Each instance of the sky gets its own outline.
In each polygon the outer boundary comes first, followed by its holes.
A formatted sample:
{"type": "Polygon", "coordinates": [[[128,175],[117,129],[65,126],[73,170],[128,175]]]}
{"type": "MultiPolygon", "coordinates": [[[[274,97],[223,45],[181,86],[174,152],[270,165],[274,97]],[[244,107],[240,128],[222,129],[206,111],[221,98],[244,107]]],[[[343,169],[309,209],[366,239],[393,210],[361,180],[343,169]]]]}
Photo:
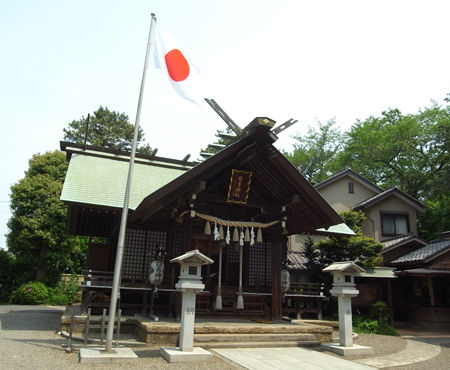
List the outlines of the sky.
{"type": "MultiPolygon", "coordinates": [[[[404,113],[414,113],[436,101],[440,104],[450,91],[449,2],[445,0],[409,1],[293,0],[134,0],[130,1],[108,0],[0,0],[0,156],[0,248],[6,248],[7,222],[10,216],[9,205],[10,187],[21,179],[33,154],[57,150],[69,123],[97,110],[99,106],[126,113],[134,124],[151,13],[155,13],[158,21],[176,41],[188,59],[201,69],[198,78],[206,97],[215,99],[236,123],[242,127],[258,116],[266,116],[280,123],[294,117],[299,122],[279,135],[276,147],[288,151],[292,149],[293,135],[306,133],[307,129],[334,118],[341,130],[348,130],[356,120],[378,115],[390,108],[398,108],[404,113]]],[[[179,97],[169,83],[164,71],[148,68],[140,122],[147,142],[158,149],[158,155],[180,159],[189,153],[197,160],[201,148],[214,141],[216,130],[225,129],[225,124],[205,102],[195,105],[179,97]]]]}

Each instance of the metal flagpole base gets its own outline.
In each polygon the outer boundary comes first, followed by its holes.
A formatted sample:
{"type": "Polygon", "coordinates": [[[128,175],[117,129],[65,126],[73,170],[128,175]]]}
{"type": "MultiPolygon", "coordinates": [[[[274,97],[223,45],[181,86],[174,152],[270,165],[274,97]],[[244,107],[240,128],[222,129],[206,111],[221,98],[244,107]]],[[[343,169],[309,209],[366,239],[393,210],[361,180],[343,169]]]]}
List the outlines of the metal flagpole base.
{"type": "Polygon", "coordinates": [[[236,309],[244,309],[244,304],[243,297],[240,293],[237,298],[236,309]]]}
{"type": "Polygon", "coordinates": [[[216,297],[215,308],[217,310],[221,310],[223,309],[222,302],[222,297],[221,295],[217,295],[216,297]]]}

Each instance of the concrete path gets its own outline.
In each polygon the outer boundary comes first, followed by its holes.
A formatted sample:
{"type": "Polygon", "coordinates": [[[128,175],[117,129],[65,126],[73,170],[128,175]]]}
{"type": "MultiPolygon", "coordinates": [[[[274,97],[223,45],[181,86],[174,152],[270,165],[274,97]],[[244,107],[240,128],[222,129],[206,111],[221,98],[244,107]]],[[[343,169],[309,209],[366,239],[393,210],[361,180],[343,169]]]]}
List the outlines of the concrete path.
{"type": "Polygon", "coordinates": [[[250,348],[228,349],[212,349],[212,351],[240,366],[246,369],[255,370],[272,370],[277,369],[288,370],[293,369],[315,370],[319,369],[348,370],[352,370],[375,369],[366,365],[360,364],[306,348],[292,347],[290,348],[250,348]]]}
{"type": "Polygon", "coordinates": [[[358,363],[378,368],[382,368],[406,365],[431,359],[439,355],[441,351],[441,347],[438,345],[421,342],[422,341],[408,339],[404,350],[394,354],[378,357],[355,360],[358,363]]]}

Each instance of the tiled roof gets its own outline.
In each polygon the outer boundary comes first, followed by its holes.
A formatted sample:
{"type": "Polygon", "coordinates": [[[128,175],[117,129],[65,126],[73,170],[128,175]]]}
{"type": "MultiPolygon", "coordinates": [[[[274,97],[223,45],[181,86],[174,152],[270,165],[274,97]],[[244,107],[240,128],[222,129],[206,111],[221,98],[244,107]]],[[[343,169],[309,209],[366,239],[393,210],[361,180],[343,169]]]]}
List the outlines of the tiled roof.
{"type": "Polygon", "coordinates": [[[357,179],[358,180],[374,190],[374,191],[378,192],[382,192],[384,190],[351,169],[349,168],[346,169],[331,177],[319,183],[314,186],[317,190],[347,175],[357,179]]]}
{"type": "Polygon", "coordinates": [[[450,249],[450,240],[439,240],[416,250],[410,252],[390,262],[390,263],[395,265],[411,263],[415,263],[426,262],[432,258],[445,252],[450,249]]]}
{"type": "Polygon", "coordinates": [[[287,268],[290,269],[306,270],[305,263],[306,265],[307,260],[301,252],[288,252],[287,255],[287,268]]]}
{"type": "Polygon", "coordinates": [[[386,240],[382,242],[383,246],[383,248],[382,253],[387,251],[414,241],[416,243],[414,244],[419,244],[426,245],[427,243],[423,240],[413,233],[407,233],[409,234],[400,235],[394,238],[386,240]]]}
{"type": "Polygon", "coordinates": [[[417,200],[406,193],[400,190],[396,187],[392,187],[372,197],[354,206],[354,210],[363,209],[372,205],[386,198],[391,195],[396,195],[402,197],[416,208],[422,211],[424,207],[422,203],[417,200]]]}

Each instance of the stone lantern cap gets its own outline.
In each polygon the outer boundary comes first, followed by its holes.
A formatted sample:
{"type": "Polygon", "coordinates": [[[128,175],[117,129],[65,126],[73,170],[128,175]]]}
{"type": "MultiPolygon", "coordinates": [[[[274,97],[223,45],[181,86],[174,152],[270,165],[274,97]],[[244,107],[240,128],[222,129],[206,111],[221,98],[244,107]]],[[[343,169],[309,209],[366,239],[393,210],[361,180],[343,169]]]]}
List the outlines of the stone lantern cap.
{"type": "Polygon", "coordinates": [[[197,248],[188,252],[182,255],[177,257],[170,260],[171,264],[176,262],[180,264],[180,265],[184,264],[201,265],[205,265],[214,263],[214,261],[200,252],[197,248]]]}
{"type": "Polygon", "coordinates": [[[200,251],[196,249],[188,252],[178,257],[171,259],[171,263],[177,262],[180,266],[180,270],[179,281],[176,285],[176,289],[183,289],[187,288],[192,289],[203,289],[204,285],[201,282],[201,275],[202,265],[206,265],[214,263],[214,261],[200,252],[200,251]]]}
{"type": "Polygon", "coordinates": [[[329,272],[331,273],[335,272],[346,273],[352,274],[364,272],[365,270],[352,261],[345,261],[341,262],[335,262],[322,270],[324,272],[329,272]]]}

